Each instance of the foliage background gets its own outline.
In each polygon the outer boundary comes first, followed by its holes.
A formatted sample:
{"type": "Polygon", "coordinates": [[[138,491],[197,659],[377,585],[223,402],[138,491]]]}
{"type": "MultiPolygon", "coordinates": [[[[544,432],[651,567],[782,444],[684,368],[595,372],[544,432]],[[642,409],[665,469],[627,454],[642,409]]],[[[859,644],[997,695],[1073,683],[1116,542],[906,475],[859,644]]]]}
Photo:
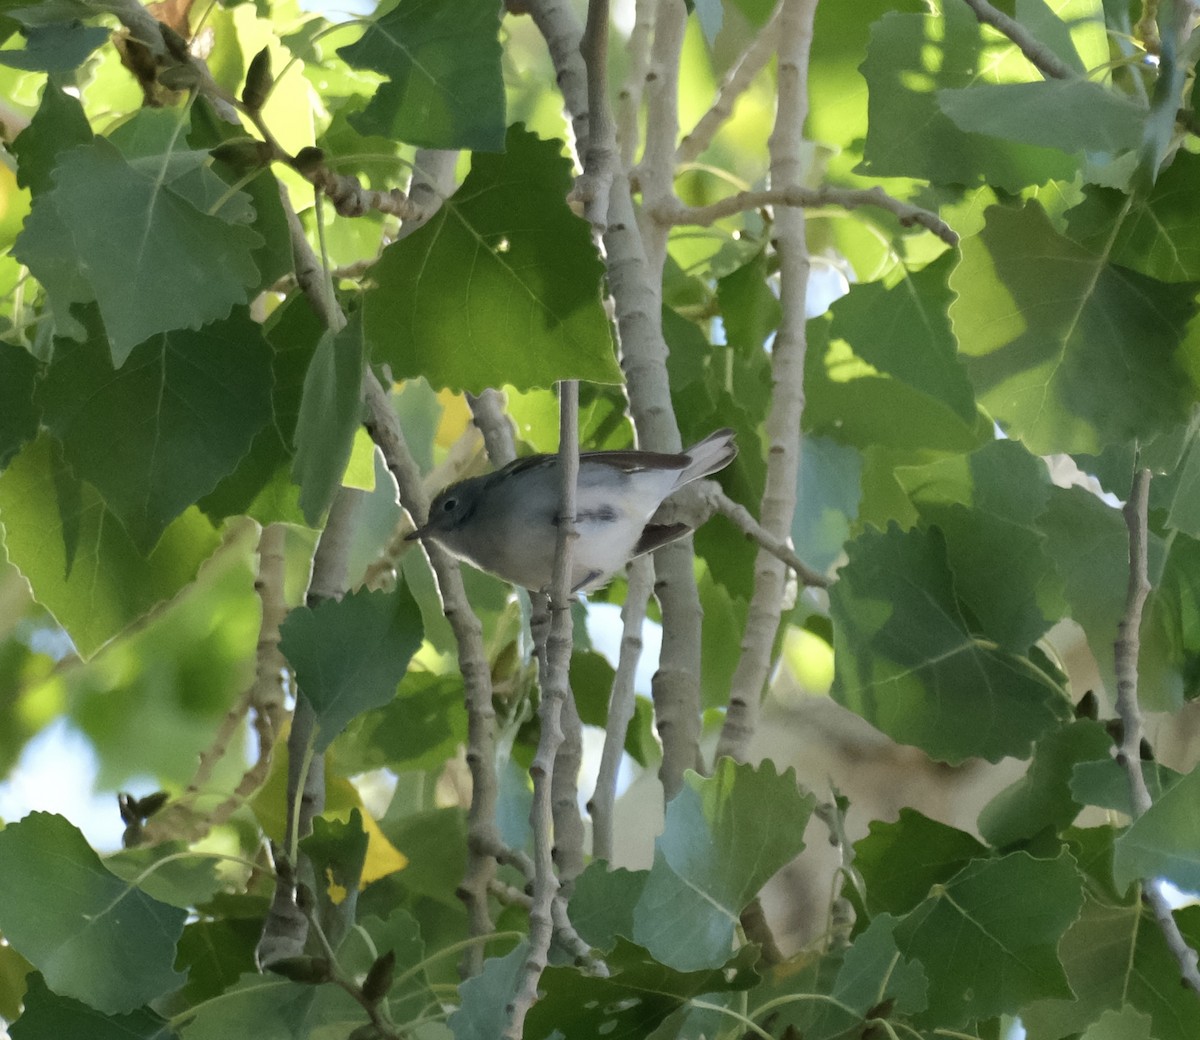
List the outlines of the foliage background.
{"type": "MultiPolygon", "coordinates": [[[[0,1011],[15,1037],[700,1037],[1002,1037],[1019,1022],[1033,1040],[1195,1037],[1197,908],[1166,908],[1156,879],[1200,889],[1194,700],[1200,688],[1200,350],[1194,16],[1186,3],[1060,0],[858,3],[644,0],[602,46],[607,4],[404,0],[342,25],[280,2],[140,5],[132,0],[1,0],[0,339],[0,767],[10,772],[37,734],[65,723],[95,748],[101,789],[120,791],[126,849],[96,848],[63,816],[36,812],[0,830],[0,1011]],[[569,687],[538,679],[529,597],[402,539],[436,488],[491,461],[559,447],[559,382],[579,380],[579,443],[677,450],[723,425],[737,431],[738,461],[680,509],[706,525],[646,566],[592,598],[636,636],[647,612],[664,634],[650,698],[632,688],[636,638],[605,654],[576,607],[569,687]],[[600,782],[579,781],[576,715],[607,735],[600,782]],[[829,745],[793,764],[775,735],[829,745]],[[808,845],[798,908],[783,868],[808,845]],[[620,750],[638,779],[613,806],[620,750]],[[299,763],[316,814],[296,808],[299,763]]],[[[540,673],[566,663],[559,637],[540,673]]]]}

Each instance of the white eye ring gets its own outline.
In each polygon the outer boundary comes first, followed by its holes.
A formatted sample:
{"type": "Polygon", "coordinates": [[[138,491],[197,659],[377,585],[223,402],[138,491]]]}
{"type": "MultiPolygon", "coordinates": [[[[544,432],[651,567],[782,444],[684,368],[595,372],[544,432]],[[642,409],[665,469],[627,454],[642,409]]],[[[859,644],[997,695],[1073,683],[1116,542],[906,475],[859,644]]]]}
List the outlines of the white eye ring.
{"type": "Polygon", "coordinates": [[[458,503],[456,498],[448,498],[442,503],[441,508],[443,512],[451,512],[456,508],[458,503]]]}

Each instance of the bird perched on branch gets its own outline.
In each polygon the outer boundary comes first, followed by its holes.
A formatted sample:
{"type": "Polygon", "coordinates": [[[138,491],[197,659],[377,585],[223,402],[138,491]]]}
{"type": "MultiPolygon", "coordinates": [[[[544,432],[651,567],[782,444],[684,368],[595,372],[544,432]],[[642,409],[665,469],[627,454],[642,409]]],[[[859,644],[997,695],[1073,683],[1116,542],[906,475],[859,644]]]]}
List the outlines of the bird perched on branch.
{"type": "MultiPolygon", "coordinates": [[[[692,531],[688,523],[655,524],[650,521],[664,500],[685,485],[723,469],[737,454],[732,430],[722,428],[680,454],[631,450],[587,452],[580,455],[576,497],[576,530],[571,579],[573,593],[603,586],[629,559],[654,550],[692,531]]],[[[513,584],[537,591],[547,589],[551,582],[560,504],[560,476],[558,455],[540,454],[519,459],[493,473],[462,481],[443,490],[431,504],[428,521],[406,537],[432,540],[462,559],[513,584]]]]}

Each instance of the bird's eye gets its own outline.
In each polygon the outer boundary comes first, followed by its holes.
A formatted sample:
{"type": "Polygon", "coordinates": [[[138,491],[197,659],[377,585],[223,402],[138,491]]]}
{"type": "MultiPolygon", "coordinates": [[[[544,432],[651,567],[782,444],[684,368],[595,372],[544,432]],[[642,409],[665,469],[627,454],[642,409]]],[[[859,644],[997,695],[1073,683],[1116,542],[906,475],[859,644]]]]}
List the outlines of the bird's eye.
{"type": "Polygon", "coordinates": [[[451,497],[444,500],[441,505],[442,511],[446,513],[452,512],[457,507],[458,503],[456,498],[451,497]]]}

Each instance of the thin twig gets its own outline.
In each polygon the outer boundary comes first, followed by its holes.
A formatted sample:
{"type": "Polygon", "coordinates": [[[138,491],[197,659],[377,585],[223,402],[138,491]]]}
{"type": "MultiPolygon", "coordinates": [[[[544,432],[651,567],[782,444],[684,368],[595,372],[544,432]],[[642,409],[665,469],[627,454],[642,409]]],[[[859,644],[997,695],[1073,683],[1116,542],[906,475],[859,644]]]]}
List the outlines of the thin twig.
{"type": "Polygon", "coordinates": [[[628,728],[635,712],[636,700],[634,681],[643,646],[642,633],[647,603],[653,587],[653,568],[649,558],[643,556],[630,561],[627,570],[628,588],[621,612],[622,636],[617,667],[612,684],[603,749],[595,786],[587,807],[593,824],[592,854],[594,859],[612,861],[614,827],[613,812],[616,796],[616,786],[628,728]]]}
{"type": "Polygon", "coordinates": [[[803,562],[785,541],[765,529],[744,506],[730,498],[714,480],[698,484],[697,490],[712,507],[728,519],[748,538],[752,540],[760,547],[778,559],[794,572],[804,585],[817,588],[829,588],[832,583],[830,579],[803,562]]]}
{"type": "MultiPolygon", "coordinates": [[[[1116,708],[1123,730],[1118,759],[1127,774],[1134,820],[1151,808],[1152,800],[1141,769],[1142,718],[1138,698],[1140,631],[1143,608],[1150,589],[1148,574],[1148,509],[1150,470],[1143,468],[1135,473],[1130,493],[1123,509],[1129,540],[1129,574],[1126,601],[1114,647],[1114,667],[1117,680],[1116,708]]],[[[1197,954],[1184,940],[1167,901],[1155,880],[1151,879],[1142,885],[1142,897],[1152,910],[1170,951],[1178,963],[1184,983],[1200,995],[1200,973],[1197,954]]]]}
{"type": "Polygon", "coordinates": [[[571,380],[560,383],[560,440],[558,458],[560,481],[558,526],[550,600],[551,621],[546,653],[548,668],[543,678],[539,708],[540,735],[530,772],[534,784],[530,819],[533,838],[535,872],[530,913],[528,948],[514,995],[507,1008],[509,1019],[504,1035],[509,1040],[522,1040],[525,1017],[537,998],[537,990],[554,933],[553,904],[560,887],[553,859],[554,829],[551,784],[558,750],[563,738],[560,718],[569,693],[569,667],[572,647],[571,578],[576,530],[576,488],[579,466],[578,431],[578,382],[571,380]]]}
{"type": "Polygon", "coordinates": [[[957,246],[960,237],[942,219],[932,212],[896,199],[878,186],[867,189],[854,189],[829,186],[810,188],[793,184],[785,187],[741,192],[703,207],[688,207],[676,200],[657,205],[650,211],[655,220],[670,225],[709,226],[719,220],[744,212],[771,206],[814,208],[832,206],[848,209],[869,206],[885,210],[893,214],[903,227],[923,226],[951,246],[957,246]]]}
{"type": "Polygon", "coordinates": [[[712,105],[680,143],[676,151],[675,162],[681,165],[694,161],[710,144],[718,131],[730,117],[738,100],[774,55],[777,41],[777,29],[781,7],[781,3],[775,9],[766,23],[754,36],[745,51],[730,69],[719,86],[716,98],[712,105]]]}
{"type": "Polygon", "coordinates": [[[1026,27],[996,8],[986,0],[963,0],[974,13],[980,23],[990,25],[1014,43],[1027,59],[1046,76],[1057,79],[1076,79],[1076,72],[1068,65],[1049,47],[1036,39],[1026,27]]]}

